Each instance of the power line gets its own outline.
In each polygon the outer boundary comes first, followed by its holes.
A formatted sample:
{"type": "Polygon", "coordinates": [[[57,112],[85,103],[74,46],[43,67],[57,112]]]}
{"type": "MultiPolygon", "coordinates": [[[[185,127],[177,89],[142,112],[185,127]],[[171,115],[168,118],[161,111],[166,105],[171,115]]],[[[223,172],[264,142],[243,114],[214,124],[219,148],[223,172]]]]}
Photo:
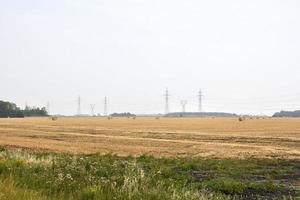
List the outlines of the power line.
{"type": "Polygon", "coordinates": [[[78,104],[77,115],[81,115],[81,98],[82,97],[78,96],[78,101],[77,99],[78,103],[77,101],[78,104]]]}
{"type": "Polygon", "coordinates": [[[48,101],[46,105],[46,110],[48,114],[49,116],[50,114],[50,102],[48,101]]]}
{"type": "Polygon", "coordinates": [[[200,88],[198,95],[198,112],[202,112],[202,97],[203,97],[201,89],[200,88]]]}
{"type": "Polygon", "coordinates": [[[107,116],[107,105],[108,103],[107,98],[105,95],[104,102],[104,116],[107,116]]]}
{"type": "Polygon", "coordinates": [[[182,113],[185,113],[185,107],[187,103],[187,101],[185,100],[181,100],[181,103],[180,101],[182,108],[182,113]]]}
{"type": "Polygon", "coordinates": [[[166,88],[164,96],[165,96],[165,114],[168,114],[169,112],[169,95],[170,97],[169,93],[168,88],[166,88]]]}
{"type": "Polygon", "coordinates": [[[91,116],[95,116],[94,110],[95,108],[95,104],[90,104],[91,112],[91,116]]]}
{"type": "Polygon", "coordinates": [[[222,97],[208,98],[208,100],[212,101],[216,101],[221,100],[222,102],[225,101],[245,102],[253,101],[253,99],[260,102],[265,102],[282,101],[293,100],[297,100],[300,98],[300,94],[296,93],[292,94],[282,95],[273,96],[272,98],[271,96],[267,97],[254,97],[252,96],[251,98],[247,97],[242,98],[222,97]]]}

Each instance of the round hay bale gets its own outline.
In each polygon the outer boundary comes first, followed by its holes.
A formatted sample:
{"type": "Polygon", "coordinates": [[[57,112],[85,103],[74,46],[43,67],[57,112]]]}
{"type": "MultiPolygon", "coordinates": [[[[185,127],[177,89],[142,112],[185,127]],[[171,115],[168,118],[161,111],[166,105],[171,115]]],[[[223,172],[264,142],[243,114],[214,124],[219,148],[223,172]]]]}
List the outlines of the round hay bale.
{"type": "Polygon", "coordinates": [[[55,121],[59,118],[56,116],[52,116],[51,119],[53,121],[55,121]]]}

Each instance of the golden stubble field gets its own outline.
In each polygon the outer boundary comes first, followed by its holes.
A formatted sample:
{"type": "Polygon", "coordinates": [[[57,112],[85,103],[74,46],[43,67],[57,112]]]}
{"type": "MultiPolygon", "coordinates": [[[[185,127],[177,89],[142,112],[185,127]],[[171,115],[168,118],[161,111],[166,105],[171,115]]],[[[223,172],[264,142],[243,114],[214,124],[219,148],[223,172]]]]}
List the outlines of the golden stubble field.
{"type": "Polygon", "coordinates": [[[236,118],[162,118],[158,119],[142,117],[134,119],[124,118],[115,118],[111,120],[99,117],[82,118],[70,117],[62,117],[55,121],[45,118],[3,119],[0,119],[0,144],[35,149],[79,153],[99,152],[102,153],[115,153],[119,155],[132,155],[149,154],[157,156],[181,156],[204,157],[215,157],[242,158],[251,156],[258,157],[268,157],[300,159],[300,119],[293,119],[289,118],[275,119],[271,118],[265,119],[248,119],[240,123],[236,118]]]}

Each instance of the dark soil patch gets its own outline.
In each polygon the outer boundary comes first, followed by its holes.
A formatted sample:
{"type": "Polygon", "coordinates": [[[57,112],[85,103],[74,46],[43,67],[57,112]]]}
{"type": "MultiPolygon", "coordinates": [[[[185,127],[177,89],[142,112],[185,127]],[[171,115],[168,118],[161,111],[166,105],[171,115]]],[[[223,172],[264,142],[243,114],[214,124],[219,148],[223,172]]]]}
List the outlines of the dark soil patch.
{"type": "Polygon", "coordinates": [[[191,171],[191,176],[194,178],[198,181],[202,181],[206,179],[211,178],[217,175],[216,174],[216,173],[212,171],[208,171],[202,170],[204,171],[191,171]]]}
{"type": "Polygon", "coordinates": [[[249,188],[247,188],[243,193],[243,194],[237,197],[242,200],[259,200],[257,199],[271,200],[282,197],[291,197],[296,195],[296,192],[291,188],[283,188],[277,189],[273,191],[260,190],[249,188]]]}
{"type": "MultiPolygon", "coordinates": [[[[296,181],[300,180],[300,175],[299,170],[293,171],[289,173],[276,175],[271,177],[272,182],[276,183],[281,187],[273,189],[259,188],[246,187],[241,194],[223,193],[233,197],[237,197],[237,199],[248,200],[254,200],[258,199],[271,200],[280,198],[296,197],[296,187],[292,184],[296,181]]],[[[251,182],[262,184],[262,185],[267,184],[268,180],[270,180],[270,175],[254,174],[246,174],[236,178],[237,181],[241,181],[246,183],[251,182]]],[[[193,178],[200,182],[213,178],[227,176],[224,174],[219,174],[214,171],[208,171],[202,170],[204,171],[191,171],[190,174],[193,178]]],[[[212,188],[208,188],[214,192],[219,192],[212,189],[212,188]]]]}

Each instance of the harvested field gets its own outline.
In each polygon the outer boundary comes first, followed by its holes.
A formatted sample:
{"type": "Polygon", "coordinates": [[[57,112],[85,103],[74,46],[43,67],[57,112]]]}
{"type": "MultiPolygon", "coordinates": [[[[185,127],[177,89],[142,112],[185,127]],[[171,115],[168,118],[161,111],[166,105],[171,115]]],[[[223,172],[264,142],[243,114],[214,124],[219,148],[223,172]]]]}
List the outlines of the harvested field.
{"type": "Polygon", "coordinates": [[[110,120],[101,117],[87,118],[62,117],[54,121],[48,118],[1,119],[0,120],[0,144],[35,149],[43,149],[57,151],[77,153],[99,152],[102,153],[115,153],[119,155],[134,155],[149,154],[157,156],[181,156],[204,157],[239,158],[243,158],[251,156],[256,157],[300,159],[300,119],[279,118],[253,119],[248,119],[239,123],[238,118],[162,118],[158,119],[152,118],[114,118],[110,120]]]}

